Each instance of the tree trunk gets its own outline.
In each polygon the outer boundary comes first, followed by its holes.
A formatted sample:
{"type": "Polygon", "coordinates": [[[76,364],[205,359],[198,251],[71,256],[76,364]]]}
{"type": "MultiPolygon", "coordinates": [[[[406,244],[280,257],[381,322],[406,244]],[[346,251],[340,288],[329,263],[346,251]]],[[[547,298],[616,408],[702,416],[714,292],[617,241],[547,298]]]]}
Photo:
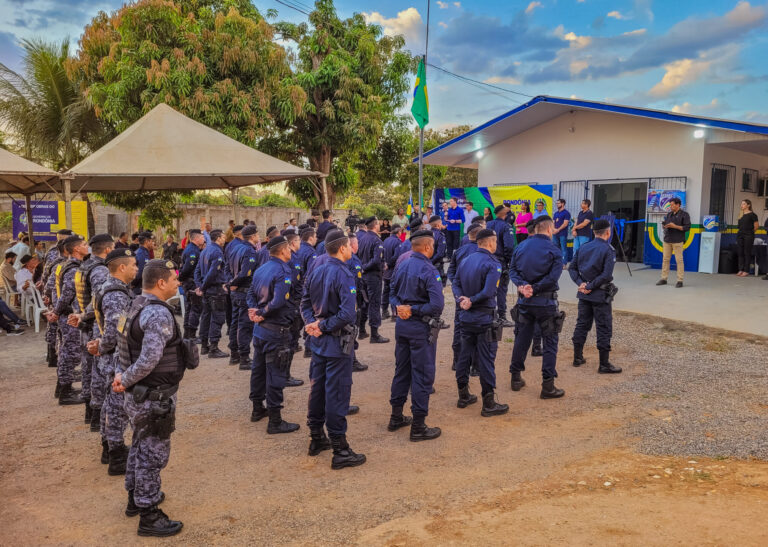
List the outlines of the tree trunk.
{"type": "MultiPolygon", "coordinates": [[[[316,157],[309,157],[310,167],[313,171],[317,171],[327,175],[326,186],[328,209],[333,210],[335,204],[336,190],[333,184],[332,178],[330,177],[333,157],[331,149],[327,146],[323,146],[320,152],[316,157]]],[[[319,199],[316,207],[325,208],[325,201],[326,195],[321,186],[317,193],[319,199]]]]}

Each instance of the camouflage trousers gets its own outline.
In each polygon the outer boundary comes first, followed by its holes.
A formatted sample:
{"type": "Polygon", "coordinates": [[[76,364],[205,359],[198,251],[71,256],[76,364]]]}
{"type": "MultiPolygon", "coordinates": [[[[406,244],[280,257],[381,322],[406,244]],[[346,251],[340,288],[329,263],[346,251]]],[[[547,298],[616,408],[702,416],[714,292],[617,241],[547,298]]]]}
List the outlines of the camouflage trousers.
{"type": "Polygon", "coordinates": [[[58,322],[49,322],[46,329],[45,338],[46,343],[50,345],[55,346],[57,342],[58,322]]]}
{"type": "Polygon", "coordinates": [[[111,388],[115,369],[114,364],[118,357],[116,353],[112,353],[101,357],[99,365],[104,372],[107,386],[105,394],[105,398],[102,406],[100,420],[100,431],[102,436],[107,439],[110,448],[114,448],[120,445],[124,444],[124,434],[129,422],[124,406],[124,394],[114,392],[111,388]]]}
{"type": "Polygon", "coordinates": [[[87,352],[86,345],[91,338],[90,334],[82,331],[80,331],[81,337],[81,357],[80,361],[82,364],[82,396],[86,399],[92,398],[91,390],[92,376],[94,365],[94,356],[87,352]]]}
{"type": "Polygon", "coordinates": [[[107,391],[111,390],[108,367],[103,362],[112,355],[106,355],[95,357],[91,356],[93,360],[92,368],[90,378],[90,395],[91,399],[90,406],[93,408],[99,408],[103,407],[104,401],[107,395],[107,391]]]}
{"type": "MultiPolygon", "coordinates": [[[[59,317],[59,330],[61,334],[61,341],[58,351],[58,366],[57,370],[59,383],[63,385],[71,384],[74,380],[74,371],[82,359],[82,342],[81,331],[75,327],[67,325],[67,316],[59,317]]],[[[83,379],[85,382],[85,374],[83,379]]]]}
{"type": "MultiPolygon", "coordinates": [[[[125,489],[134,491],[134,499],[137,506],[142,507],[149,507],[159,503],[161,495],[161,482],[160,473],[167,465],[170,453],[170,438],[162,439],[146,431],[146,424],[152,413],[153,406],[158,406],[159,402],[147,400],[140,404],[136,404],[131,394],[126,392],[124,396],[124,407],[133,429],[133,435],[126,468],[125,489]]],[[[176,394],[171,399],[175,408],[176,394]]]]}

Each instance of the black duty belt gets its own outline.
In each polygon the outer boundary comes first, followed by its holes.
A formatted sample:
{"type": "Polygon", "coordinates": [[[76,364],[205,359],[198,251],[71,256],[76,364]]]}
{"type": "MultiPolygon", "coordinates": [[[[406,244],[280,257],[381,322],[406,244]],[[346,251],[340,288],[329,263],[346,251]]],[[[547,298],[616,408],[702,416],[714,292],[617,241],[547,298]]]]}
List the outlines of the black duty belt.
{"type": "Polygon", "coordinates": [[[547,292],[543,292],[534,294],[533,297],[541,297],[549,299],[556,300],[558,299],[558,293],[555,291],[551,291],[547,292]]]}
{"type": "Polygon", "coordinates": [[[247,287],[237,287],[234,289],[236,292],[240,292],[247,293],[249,289],[249,287],[245,286],[247,287]]]}
{"type": "Polygon", "coordinates": [[[473,305],[468,311],[484,313],[488,314],[492,314],[491,315],[495,313],[496,309],[495,307],[485,306],[475,306],[473,305]]]}
{"type": "Polygon", "coordinates": [[[179,384],[169,385],[163,385],[155,387],[145,386],[139,383],[133,386],[126,391],[133,393],[134,389],[147,389],[147,395],[145,400],[156,401],[160,401],[169,399],[178,392],[179,384]]]}
{"type": "Polygon", "coordinates": [[[260,327],[264,328],[273,332],[276,332],[280,334],[286,334],[290,332],[290,327],[283,326],[272,323],[268,323],[264,321],[260,321],[262,322],[257,323],[260,327]]]}

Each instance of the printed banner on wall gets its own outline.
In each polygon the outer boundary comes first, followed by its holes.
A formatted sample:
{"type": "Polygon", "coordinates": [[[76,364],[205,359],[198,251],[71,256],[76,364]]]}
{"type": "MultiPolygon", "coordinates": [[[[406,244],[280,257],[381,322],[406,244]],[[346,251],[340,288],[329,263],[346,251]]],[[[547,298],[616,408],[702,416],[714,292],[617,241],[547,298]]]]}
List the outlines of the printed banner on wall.
{"type": "Polygon", "coordinates": [[[670,210],[672,198],[676,197],[681,199],[681,206],[684,210],[686,207],[686,190],[672,190],[650,189],[648,190],[647,205],[647,213],[668,213],[670,210]]]}
{"type": "Polygon", "coordinates": [[[551,216],[553,212],[553,189],[551,185],[522,185],[518,186],[478,187],[439,189],[435,191],[436,202],[434,211],[440,211],[443,203],[452,198],[456,198],[459,207],[463,208],[467,201],[472,202],[474,210],[483,216],[485,207],[490,209],[492,216],[496,206],[502,203],[510,207],[512,211],[516,216],[521,212],[522,204],[527,203],[531,211],[534,212],[536,200],[544,200],[546,214],[551,216]]]}
{"type": "MultiPolygon", "coordinates": [[[[40,241],[56,241],[56,231],[66,228],[66,210],[64,201],[42,201],[33,202],[31,206],[33,218],[34,239],[40,241]]],[[[72,201],[71,205],[72,215],[72,228],[74,232],[87,238],[87,206],[85,201],[72,201]]],[[[28,232],[28,221],[25,203],[14,201],[12,206],[13,222],[13,230],[14,236],[22,231],[28,232]]]]}

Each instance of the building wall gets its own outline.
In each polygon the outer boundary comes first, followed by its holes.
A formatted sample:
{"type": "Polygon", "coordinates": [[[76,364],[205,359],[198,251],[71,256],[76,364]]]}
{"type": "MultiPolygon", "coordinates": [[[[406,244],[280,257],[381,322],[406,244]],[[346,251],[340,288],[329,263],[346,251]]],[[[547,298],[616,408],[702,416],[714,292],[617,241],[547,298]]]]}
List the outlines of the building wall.
{"type": "Polygon", "coordinates": [[[580,111],[566,114],[486,149],[483,158],[479,160],[479,186],[492,186],[498,184],[521,183],[557,184],[561,181],[687,176],[688,208],[692,218],[698,218],[701,202],[702,166],[705,144],[703,139],[694,139],[691,126],[612,114],[580,111]]]}

